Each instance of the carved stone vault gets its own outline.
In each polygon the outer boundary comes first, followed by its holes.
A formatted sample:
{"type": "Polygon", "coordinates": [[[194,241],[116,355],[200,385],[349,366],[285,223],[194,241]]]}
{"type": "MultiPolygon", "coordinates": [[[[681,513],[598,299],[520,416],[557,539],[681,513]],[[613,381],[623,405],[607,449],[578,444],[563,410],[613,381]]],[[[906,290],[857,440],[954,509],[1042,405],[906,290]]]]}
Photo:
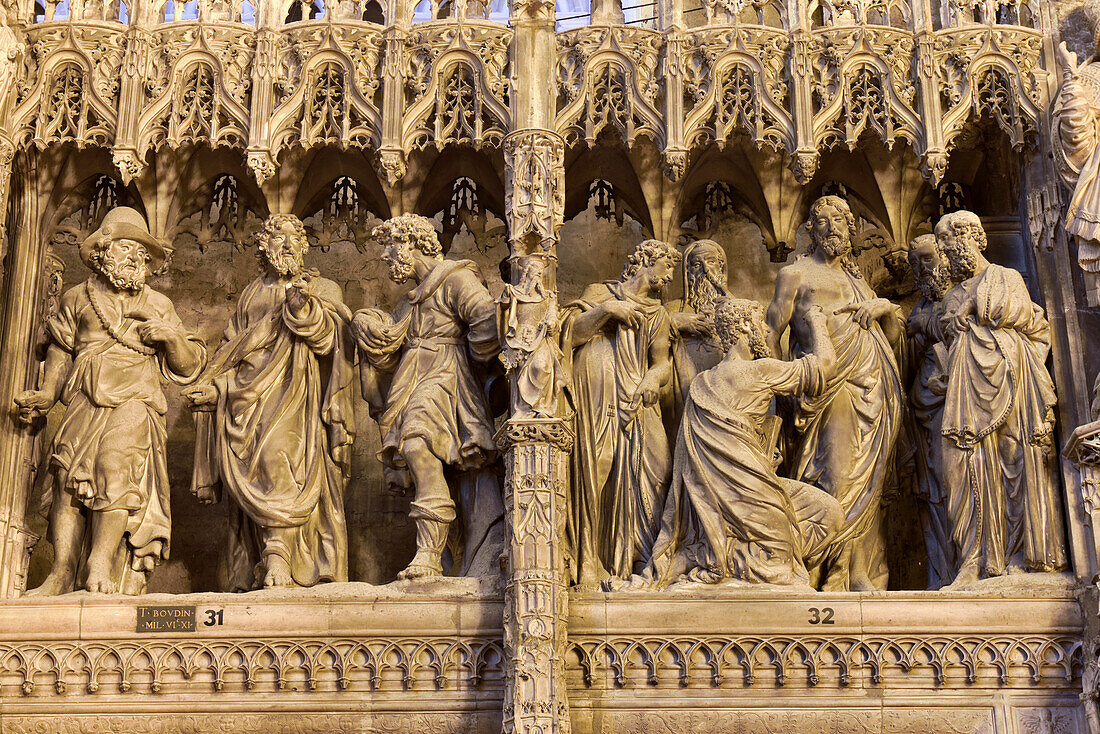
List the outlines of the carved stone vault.
{"type": "MultiPolygon", "coordinates": [[[[885,255],[904,247],[959,196],[970,202],[1014,263],[1027,263],[1028,284],[1050,318],[1060,440],[1091,419],[1089,389],[1100,355],[1100,316],[1088,307],[1051,152],[1051,110],[1058,91],[1058,7],[1039,0],[732,0],[579,3],[374,0],[5,0],[0,62],[0,405],[37,383],[44,315],[54,312],[76,249],[114,205],[134,206],[176,251],[166,290],[195,292],[182,319],[197,323],[241,291],[240,258],[252,263],[253,234],[270,213],[297,214],[334,277],[363,295],[385,290],[371,229],[382,220],[409,212],[436,218],[445,244],[515,278],[532,255],[545,260],[550,291],[598,279],[561,233],[584,216],[674,243],[710,232],[726,214],[757,229],[769,264],[794,253],[809,203],[821,193],[843,192],[852,204],[867,251],[885,255]]],[[[496,441],[505,456],[503,585],[466,579],[381,588],[356,582],[304,596],[291,593],[153,595],[134,599],[81,595],[22,601],[42,528],[34,524],[45,438],[4,414],[0,421],[0,617],[0,732],[655,732],[1100,732],[1096,698],[1096,576],[1100,569],[1100,429],[1075,434],[1059,471],[1073,574],[1034,588],[952,592],[639,594],[622,596],[568,590],[564,548],[568,458],[575,439],[561,417],[517,416],[499,425],[496,441]],[[193,607],[199,621],[195,632],[134,633],[141,605],[193,607]]],[[[395,539],[399,500],[362,500],[384,544],[395,539]]],[[[384,560],[354,581],[394,578],[384,560]]],[[[381,493],[381,479],[370,478],[351,491],[381,493]]],[[[213,588],[194,573],[193,589],[213,588]]]]}

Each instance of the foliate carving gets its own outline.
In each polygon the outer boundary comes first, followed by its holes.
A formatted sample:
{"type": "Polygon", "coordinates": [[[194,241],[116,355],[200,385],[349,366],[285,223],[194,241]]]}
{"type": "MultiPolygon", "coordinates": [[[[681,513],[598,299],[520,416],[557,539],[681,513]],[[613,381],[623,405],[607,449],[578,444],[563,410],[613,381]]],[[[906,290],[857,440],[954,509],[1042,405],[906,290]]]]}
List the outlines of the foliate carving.
{"type": "Polygon", "coordinates": [[[930,181],[933,186],[938,186],[946,173],[948,162],[948,156],[946,151],[938,150],[926,152],[922,158],[921,165],[921,171],[923,176],[930,181]]]}
{"type": "Polygon", "coordinates": [[[558,68],[559,106],[556,127],[570,145],[581,141],[591,146],[603,131],[612,132],[630,146],[640,136],[648,137],[661,146],[664,141],[664,124],[656,107],[663,89],[656,71],[663,44],[662,35],[646,29],[623,26],[592,26],[558,34],[558,68]]]}
{"type": "Polygon", "coordinates": [[[1073,687],[1079,678],[1084,646],[1081,637],[1056,635],[868,635],[820,636],[678,636],[674,638],[648,635],[626,637],[570,635],[571,664],[580,665],[585,687],[637,687],[675,680],[688,689],[719,687],[736,682],[744,686],[803,685],[847,685],[857,676],[866,674],[870,683],[876,686],[907,678],[929,678],[940,686],[949,679],[964,681],[992,680],[1003,686],[1032,686],[1073,687]]]}
{"type": "Polygon", "coordinates": [[[791,163],[791,167],[797,181],[803,185],[809,182],[815,176],[820,160],[820,154],[815,150],[798,150],[794,156],[791,163]]]}
{"type": "Polygon", "coordinates": [[[250,150],[247,154],[246,164],[248,169],[253,173],[258,185],[262,185],[274,176],[276,171],[276,162],[270,152],[261,150],[254,151],[250,150]]]}
{"type": "Polygon", "coordinates": [[[602,712],[602,722],[606,731],[627,732],[660,732],[670,734],[692,734],[696,732],[726,732],[738,734],[772,734],[776,732],[819,732],[833,734],[880,734],[880,722],[876,715],[863,711],[834,709],[804,710],[783,710],[769,709],[747,710],[727,710],[709,706],[692,709],[628,711],[614,710],[602,712]]]}
{"type": "Polygon", "coordinates": [[[145,167],[144,161],[138,156],[137,152],[131,149],[116,149],[112,151],[112,160],[119,173],[124,184],[128,184],[133,180],[140,176],[145,167]]]}
{"type": "Polygon", "coordinates": [[[97,712],[97,716],[67,718],[54,714],[39,716],[30,715],[6,717],[5,727],[15,734],[172,734],[183,732],[234,732],[238,734],[421,734],[426,731],[435,734],[497,734],[500,730],[500,715],[493,712],[468,712],[369,714],[306,713],[300,711],[292,713],[172,714],[106,714],[97,712]]]}
{"type": "Polygon", "coordinates": [[[508,451],[517,446],[527,444],[548,444],[567,454],[572,451],[574,440],[574,434],[562,420],[536,420],[508,421],[497,434],[495,438],[499,449],[503,451],[508,451]]]}
{"type": "Polygon", "coordinates": [[[503,650],[499,638],[428,638],[414,639],[236,639],[117,641],[79,641],[32,642],[0,645],[0,658],[6,670],[0,689],[7,696],[90,694],[109,690],[124,693],[185,693],[290,691],[293,687],[333,691],[403,691],[413,687],[438,691],[490,687],[503,678],[503,650]]]}
{"type": "Polygon", "coordinates": [[[263,219],[261,215],[242,201],[240,194],[240,183],[233,175],[223,174],[216,179],[209,190],[209,197],[203,197],[203,205],[182,218],[176,226],[174,241],[181,245],[192,245],[200,252],[204,253],[213,248],[240,251],[250,244],[255,232],[262,227],[263,219]]]}
{"type": "Polygon", "coordinates": [[[961,707],[952,707],[949,713],[942,709],[886,709],[883,713],[883,731],[888,734],[922,734],[933,731],[943,734],[992,734],[994,730],[992,726],[992,712],[988,709],[965,709],[961,707]]]}
{"type": "Polygon", "coordinates": [[[407,173],[407,165],[405,153],[399,148],[390,148],[379,151],[377,162],[377,169],[391,187],[395,186],[407,173]]]}

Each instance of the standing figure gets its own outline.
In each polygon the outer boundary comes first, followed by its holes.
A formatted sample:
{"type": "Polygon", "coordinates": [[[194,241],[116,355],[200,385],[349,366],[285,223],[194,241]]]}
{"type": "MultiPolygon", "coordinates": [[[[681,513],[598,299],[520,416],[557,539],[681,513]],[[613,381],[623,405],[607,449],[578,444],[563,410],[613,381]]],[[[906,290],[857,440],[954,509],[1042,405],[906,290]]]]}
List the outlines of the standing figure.
{"type": "Polygon", "coordinates": [[[699,240],[687,246],[683,258],[683,298],[670,303],[668,307],[673,329],[674,393],[677,417],[682,410],[689,386],[697,374],[718,364],[726,354],[714,330],[714,315],[720,303],[729,297],[726,253],[714,240],[699,240]]]}
{"type": "Polygon", "coordinates": [[[500,532],[504,504],[491,465],[497,454],[483,381],[476,376],[472,362],[487,364],[499,351],[496,304],[472,260],[446,260],[431,219],[408,213],[377,226],[371,236],[383,246],[382,257],[395,283],[415,282],[416,286],[400,300],[391,316],[373,309],[357,312],[352,327],[368,369],[391,374],[379,423],[383,443],[378,457],[387,469],[388,480],[403,490],[411,485],[416,490],[410,513],[416,525],[416,554],[397,579],[439,576],[443,573],[442,557],[457,511],[447,474],[465,473],[460,491],[465,551],[462,558],[467,571],[480,550],[490,548],[489,534],[500,532]]]}
{"type": "Polygon", "coordinates": [[[565,306],[561,334],[566,372],[573,377],[569,397],[575,411],[576,447],[572,456],[572,509],[568,519],[573,581],[588,585],[601,583],[608,575],[627,579],[651,554],[671,469],[671,456],[658,402],[662,388],[669,383],[672,371],[669,316],[659,295],[671,280],[680,255],[669,243],[647,239],[630,255],[619,280],[590,285],[579,300],[565,306]]]}
{"type": "Polygon", "coordinates": [[[169,555],[171,521],[166,452],[166,399],[161,386],[162,378],[183,385],[197,377],[206,359],[202,341],[184,329],[169,298],[145,285],[146,278],[165,269],[170,249],[151,235],[140,212],[123,206],[107,213],[98,229],[80,247],[80,257],[95,275],[62,295],[57,313],[47,322],[49,341],[41,390],[23,392],[14,398],[22,421],[29,423],[46,412],[60,399],[67,409],[51,446],[48,469],[53,488],[49,535],[55,551],[53,568],[43,583],[27,595],[50,596],[81,588],[92,592],[140,594],[145,591],[148,574],[169,555]]]}
{"type": "Polygon", "coordinates": [[[189,396],[195,409],[197,436],[192,492],[204,503],[219,501],[223,487],[231,499],[227,561],[229,591],[244,591],[260,587],[311,586],[324,581],[347,581],[348,571],[344,501],[354,430],[354,349],[349,346],[347,328],[350,315],[337,284],[305,268],[304,257],[309,247],[303,223],[294,215],[270,215],[257,238],[261,275],[244,288],[220,347],[189,396]]]}
{"type": "Polygon", "coordinates": [[[846,514],[846,523],[838,542],[851,543],[850,590],[886,589],[887,580],[881,500],[900,425],[903,399],[895,350],[904,339],[904,321],[898,308],[887,299],[877,298],[862,277],[852,255],[853,214],[844,199],[825,195],[811,205],[807,224],[812,247],[809,255],[781,269],[768,313],[772,349],[777,351],[781,335],[790,327],[790,353],[795,359],[811,352],[808,316],[811,306],[820,306],[827,314],[831,341],[837,353],[837,370],[821,393],[800,398],[795,422],[800,438],[790,466],[792,477],[817,486],[838,499],[846,514]]]}
{"type": "Polygon", "coordinates": [[[816,394],[825,388],[836,358],[828,337],[827,316],[816,306],[807,314],[810,354],[790,362],[770,357],[762,307],[754,302],[730,298],[717,308],[716,329],[728,354],[718,365],[699,374],[691,384],[676,445],[674,473],[651,563],[644,576],[658,587],[680,580],[713,583],[727,581],[807,586],[820,582],[810,574],[827,560],[842,563],[843,548],[834,542],[844,525],[844,512],[835,498],[808,484],[776,476],[773,417],[768,412],[775,395],[816,394]]]}
{"type": "Polygon", "coordinates": [[[987,240],[978,215],[962,210],[942,217],[936,226],[936,237],[949,262],[954,285],[942,299],[942,325],[949,345],[947,383],[942,419],[943,483],[950,488],[949,508],[959,565],[955,586],[1013,571],[1059,571],[1067,568],[1062,516],[1053,461],[1054,387],[1045,365],[1049,349],[1050,330],[1042,309],[1032,302],[1020,273],[988,262],[983,255],[987,240]]]}
{"type": "MultiPolygon", "coordinates": [[[[1061,65],[1062,85],[1053,115],[1053,127],[1051,139],[1056,165],[1064,186],[1071,193],[1064,223],[1066,232],[1079,238],[1078,262],[1085,271],[1094,274],[1100,273],[1100,59],[1096,56],[1078,66],[1076,56],[1062,41],[1057,52],[1061,65]]],[[[1095,40],[1100,51],[1100,33],[1095,40]]]]}
{"type": "Polygon", "coordinates": [[[910,245],[908,257],[913,276],[922,296],[911,312],[907,324],[911,384],[908,428],[914,451],[921,523],[928,557],[929,588],[935,589],[952,582],[956,570],[954,547],[947,509],[947,495],[942,479],[941,425],[943,402],[946,389],[946,347],[942,344],[941,315],[941,301],[952,285],[948,264],[932,233],[916,237],[910,245]]]}

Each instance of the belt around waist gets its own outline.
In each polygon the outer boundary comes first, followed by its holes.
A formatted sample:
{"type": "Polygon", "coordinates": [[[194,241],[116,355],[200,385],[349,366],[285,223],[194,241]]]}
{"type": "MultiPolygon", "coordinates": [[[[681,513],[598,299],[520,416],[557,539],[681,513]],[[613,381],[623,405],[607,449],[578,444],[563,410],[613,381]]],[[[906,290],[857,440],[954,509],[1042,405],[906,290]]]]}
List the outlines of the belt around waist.
{"type": "Polygon", "coordinates": [[[445,346],[463,346],[466,340],[460,337],[452,338],[438,337],[440,338],[411,338],[406,340],[406,346],[409,348],[425,348],[430,349],[445,346]]]}

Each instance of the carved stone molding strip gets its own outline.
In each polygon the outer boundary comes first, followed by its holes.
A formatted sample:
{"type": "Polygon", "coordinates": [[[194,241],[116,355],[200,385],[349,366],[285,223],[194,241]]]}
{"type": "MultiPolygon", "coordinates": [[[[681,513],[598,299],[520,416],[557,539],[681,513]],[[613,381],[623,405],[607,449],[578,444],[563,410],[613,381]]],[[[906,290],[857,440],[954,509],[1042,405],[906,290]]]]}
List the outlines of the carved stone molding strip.
{"type": "Polygon", "coordinates": [[[237,734],[420,734],[427,731],[436,734],[495,734],[500,731],[500,716],[491,712],[451,712],[431,714],[389,714],[372,716],[368,714],[302,712],[294,713],[262,714],[258,713],[101,715],[63,719],[56,716],[3,716],[3,731],[15,734],[194,734],[200,732],[233,732],[237,734]]]}
{"type": "Polygon", "coordinates": [[[828,680],[843,688],[864,674],[871,685],[930,675],[935,685],[944,685],[949,679],[969,684],[992,679],[1000,686],[1071,686],[1079,679],[1082,662],[1083,640],[1071,635],[882,635],[868,636],[767,636],[663,637],[655,636],[621,637],[571,636],[569,664],[580,666],[584,687],[635,687],[675,681],[685,688],[714,687],[737,684],[745,686],[799,683],[814,687],[828,680]]]}
{"type": "Polygon", "coordinates": [[[32,642],[0,645],[0,696],[115,693],[152,693],[208,691],[236,691],[267,692],[291,689],[353,691],[420,691],[466,690],[497,686],[503,675],[503,653],[500,639],[474,638],[379,639],[299,639],[295,640],[224,639],[124,641],[72,641],[32,642]]]}

